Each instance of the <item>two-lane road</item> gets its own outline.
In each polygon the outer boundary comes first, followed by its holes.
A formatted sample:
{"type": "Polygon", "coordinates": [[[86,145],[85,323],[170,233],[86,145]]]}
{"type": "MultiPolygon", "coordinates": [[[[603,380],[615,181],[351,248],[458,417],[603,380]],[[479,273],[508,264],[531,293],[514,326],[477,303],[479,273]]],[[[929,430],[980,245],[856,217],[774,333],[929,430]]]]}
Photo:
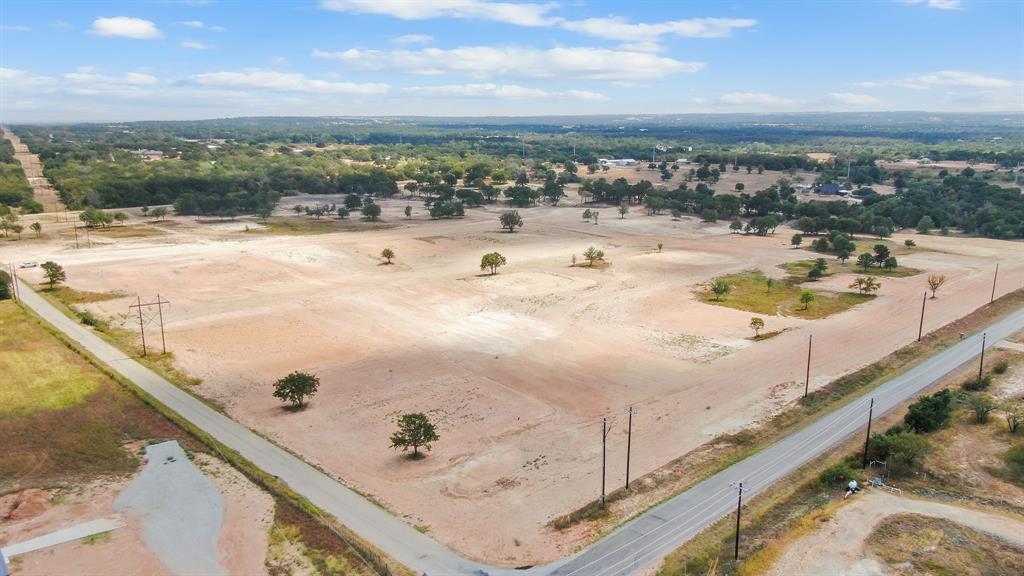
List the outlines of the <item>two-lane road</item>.
{"type": "MultiPolygon", "coordinates": [[[[573,556],[527,570],[492,567],[467,560],[367,500],[343,484],[201,402],[122,353],[56,309],[20,280],[22,301],[52,325],[163,404],[270,474],[277,476],[298,493],[398,561],[423,575],[512,575],[607,576],[633,574],[649,566],[734,509],[737,500],[734,485],[743,482],[744,497],[753,496],[807,462],[831,449],[867,424],[869,399],[874,398],[874,414],[876,418],[919,394],[924,389],[973,358],[981,351],[981,334],[971,336],[797,432],[721,472],[634,519],[573,556]]],[[[988,347],[1024,328],[1024,309],[988,327],[988,347]]]]}

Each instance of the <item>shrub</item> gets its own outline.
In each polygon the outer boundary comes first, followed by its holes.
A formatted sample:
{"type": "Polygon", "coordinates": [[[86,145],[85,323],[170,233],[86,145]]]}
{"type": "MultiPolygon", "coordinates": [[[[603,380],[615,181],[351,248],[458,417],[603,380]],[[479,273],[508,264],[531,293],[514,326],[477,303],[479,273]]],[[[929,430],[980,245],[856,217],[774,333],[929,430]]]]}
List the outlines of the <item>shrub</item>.
{"type": "Polygon", "coordinates": [[[992,375],[984,375],[981,379],[975,378],[970,379],[962,384],[962,389],[969,391],[978,391],[987,389],[992,383],[992,375]]]}
{"type": "Polygon", "coordinates": [[[994,365],[993,370],[994,374],[1003,374],[1008,370],[1009,366],[1008,362],[1004,361],[1001,361],[994,365]]]}
{"type": "Polygon", "coordinates": [[[819,476],[819,482],[823,487],[828,487],[837,483],[844,483],[851,479],[855,478],[856,474],[849,462],[844,460],[822,471],[819,476]]]}
{"type": "Polygon", "coordinates": [[[1024,480],[1024,443],[1012,447],[1003,454],[1003,458],[1012,477],[1019,482],[1024,480]]]}
{"type": "Polygon", "coordinates": [[[953,394],[947,389],[931,395],[923,395],[910,405],[904,420],[905,424],[913,431],[921,433],[928,433],[945,426],[950,417],[953,394]]]}
{"type": "Polygon", "coordinates": [[[899,427],[895,427],[882,434],[872,434],[868,444],[868,456],[869,460],[887,461],[890,472],[894,474],[906,473],[915,467],[922,457],[930,451],[931,447],[925,437],[912,431],[899,427]]]}

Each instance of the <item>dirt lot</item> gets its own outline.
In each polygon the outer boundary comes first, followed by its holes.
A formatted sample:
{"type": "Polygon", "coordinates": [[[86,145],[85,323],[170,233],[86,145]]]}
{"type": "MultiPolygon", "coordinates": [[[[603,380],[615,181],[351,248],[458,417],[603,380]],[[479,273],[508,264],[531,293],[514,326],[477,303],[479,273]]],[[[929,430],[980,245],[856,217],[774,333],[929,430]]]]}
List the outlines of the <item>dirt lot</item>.
{"type": "MultiPolygon", "coordinates": [[[[199,223],[185,218],[158,225],[166,235],[115,239],[93,249],[72,250],[67,242],[4,243],[0,260],[53,259],[66,266],[70,287],[97,292],[120,290],[126,297],[88,305],[106,316],[123,315],[137,295],[167,297],[167,343],[182,370],[203,380],[196,390],[224,406],[232,416],[296,451],[471,557],[513,564],[548,560],[577,548],[580,536],[548,530],[544,523],[597,497],[600,486],[600,417],[616,417],[609,440],[609,487],[623,481],[626,439],[624,409],[636,405],[631,474],[637,478],[714,437],[766,417],[802,393],[807,335],[814,333],[812,389],[915,340],[925,275],[883,279],[879,298],[821,321],[767,315],[766,330],[790,330],[769,340],[752,342],[748,312],[698,302],[693,287],[716,276],[756,268],[782,278],[778,264],[814,256],[789,246],[790,230],[765,238],[730,235],[725,225],[631,214],[621,221],[610,207],[598,226],[582,222],[577,207],[520,209],[526,225],[514,235],[499,231],[496,208],[474,209],[461,221],[430,221],[417,201],[412,221],[400,216],[406,201],[383,201],[385,229],[328,234],[270,235],[254,222],[199,223]],[[413,462],[387,447],[397,414],[423,411],[437,422],[441,439],[426,459],[413,462]],[[287,412],[271,394],[271,382],[295,369],[319,374],[321,390],[305,412],[287,412]],[[604,250],[611,265],[602,270],[568,265],[591,244],[604,250]],[[479,276],[480,255],[497,250],[509,260],[497,276],[479,276]],[[387,246],[396,252],[395,264],[386,267],[377,256],[387,246]]],[[[995,261],[1000,261],[998,295],[1020,287],[1024,279],[1020,243],[914,235],[920,250],[899,258],[902,265],[947,274],[949,281],[927,308],[926,329],[952,321],[988,301],[995,261]]],[[[845,289],[851,275],[838,274],[816,284],[815,289],[845,289]]],[[[279,214],[291,214],[288,205],[338,199],[287,198],[279,214]]]]}

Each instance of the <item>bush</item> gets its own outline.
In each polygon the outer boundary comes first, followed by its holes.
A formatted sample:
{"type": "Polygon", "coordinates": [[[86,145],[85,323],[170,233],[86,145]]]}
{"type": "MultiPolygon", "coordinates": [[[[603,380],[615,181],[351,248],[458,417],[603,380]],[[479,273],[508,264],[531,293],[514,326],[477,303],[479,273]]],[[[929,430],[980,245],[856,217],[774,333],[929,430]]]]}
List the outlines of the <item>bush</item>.
{"type": "Polygon", "coordinates": [[[1024,480],[1024,443],[1012,447],[1008,450],[1002,456],[1013,479],[1019,482],[1024,480]]]}
{"type": "Polygon", "coordinates": [[[906,473],[915,467],[920,460],[931,448],[925,437],[902,427],[894,427],[883,434],[873,434],[868,443],[868,460],[887,461],[890,472],[894,474],[906,473]]]}
{"type": "Polygon", "coordinates": [[[963,390],[972,391],[979,391],[987,389],[991,384],[993,379],[991,375],[984,375],[981,379],[973,378],[965,382],[961,386],[963,390]]]}
{"type": "Polygon", "coordinates": [[[837,483],[846,483],[847,481],[856,477],[856,473],[848,461],[844,460],[822,471],[819,476],[819,482],[822,486],[827,487],[831,486],[837,483]]]}
{"type": "Polygon", "coordinates": [[[1008,370],[1009,366],[1008,362],[1002,361],[995,364],[992,371],[996,374],[1003,374],[1008,370]]]}
{"type": "Polygon", "coordinates": [[[905,424],[913,431],[921,433],[931,432],[945,426],[949,419],[952,407],[952,393],[947,389],[931,395],[920,396],[917,401],[910,405],[904,420],[905,424]]]}

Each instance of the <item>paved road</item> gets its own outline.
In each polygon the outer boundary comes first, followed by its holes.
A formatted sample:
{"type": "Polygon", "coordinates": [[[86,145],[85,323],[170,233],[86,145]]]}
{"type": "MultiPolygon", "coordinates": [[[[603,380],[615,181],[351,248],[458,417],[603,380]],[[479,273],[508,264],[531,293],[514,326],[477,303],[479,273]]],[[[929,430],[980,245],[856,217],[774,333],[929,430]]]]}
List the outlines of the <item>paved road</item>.
{"type": "MultiPolygon", "coordinates": [[[[737,501],[733,483],[743,482],[745,498],[753,496],[863,428],[867,422],[869,398],[874,398],[874,417],[878,417],[914,396],[958,367],[976,357],[981,348],[981,334],[971,336],[872,391],[788,437],[721,472],[629,522],[596,543],[569,558],[526,570],[497,568],[466,560],[320,471],[206,405],[123,354],[79,324],[63,315],[22,281],[20,291],[23,302],[56,327],[149,394],[268,473],[276,475],[298,493],[403,564],[417,572],[430,575],[504,575],[613,576],[633,574],[653,564],[706,527],[733,510],[737,501]]],[[[987,347],[1024,328],[1024,309],[988,327],[987,347]]]]}

